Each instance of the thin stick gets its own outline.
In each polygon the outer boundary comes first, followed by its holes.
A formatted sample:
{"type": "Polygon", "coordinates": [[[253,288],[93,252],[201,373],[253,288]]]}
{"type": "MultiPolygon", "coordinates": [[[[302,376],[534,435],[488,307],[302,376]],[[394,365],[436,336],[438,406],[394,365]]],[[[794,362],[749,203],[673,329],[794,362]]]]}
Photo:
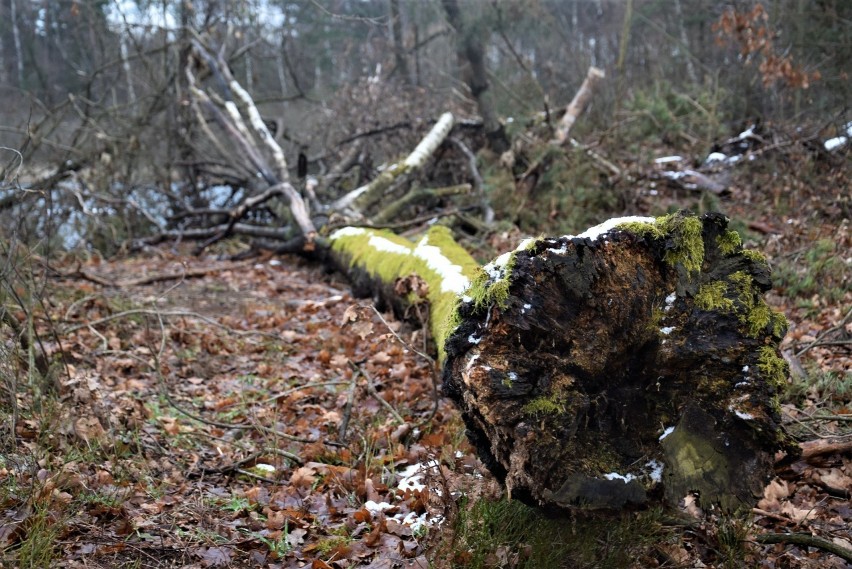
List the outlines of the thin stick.
{"type": "Polygon", "coordinates": [[[827,343],[822,342],[823,338],[830,334],[845,328],[846,324],[852,319],[852,309],[850,309],[840,323],[833,327],[823,332],[814,340],[809,344],[795,354],[798,357],[815,347],[820,345],[824,345],[827,343]]]}
{"type": "Polygon", "coordinates": [[[781,543],[799,545],[816,548],[833,554],[849,562],[852,562],[852,550],[845,548],[825,539],[810,534],[800,533],[768,533],[755,536],[755,541],[762,544],[772,544],[781,543]]]}
{"type": "Polygon", "coordinates": [[[351,383],[346,381],[329,381],[327,382],[310,383],[301,386],[297,386],[278,393],[275,395],[258,403],[261,405],[278,402],[276,401],[295,392],[315,387],[339,385],[345,385],[351,383]]]}
{"type": "Polygon", "coordinates": [[[279,449],[261,449],[240,460],[229,465],[216,468],[204,467],[200,468],[201,472],[208,474],[221,474],[238,470],[247,464],[255,461],[262,456],[271,454],[275,455],[282,456],[299,464],[303,464],[302,459],[296,455],[279,449]]]}
{"type": "MultiPolygon", "coordinates": [[[[376,308],[375,305],[371,305],[372,309],[388,330],[404,346],[427,361],[430,367],[430,371],[432,382],[433,408],[429,415],[414,426],[419,427],[426,424],[433,419],[437,412],[439,405],[438,378],[436,372],[435,360],[423,352],[419,351],[414,348],[394,331],[376,308]]],[[[428,328],[426,324],[428,318],[423,320],[423,328],[424,346],[426,341],[428,328]]]]}
{"type": "Polygon", "coordinates": [[[388,330],[397,340],[407,348],[434,366],[434,359],[428,355],[414,348],[404,340],[391,328],[389,324],[380,312],[376,309],[375,305],[369,305],[373,311],[388,330]]]}
{"type": "Polygon", "coordinates": [[[195,318],[205,323],[226,331],[231,334],[242,336],[262,336],[276,339],[280,339],[278,335],[266,332],[252,331],[244,331],[236,330],[220,323],[211,318],[195,312],[183,310],[177,310],[161,311],[149,309],[131,309],[85,323],[74,325],[64,330],[62,334],[68,334],[85,327],[90,327],[118,319],[139,314],[160,317],[169,316],[195,318]]]}
{"type": "Polygon", "coordinates": [[[391,404],[381,397],[374,385],[371,376],[366,371],[350,360],[349,363],[355,373],[361,374],[367,381],[368,393],[375,398],[377,402],[378,402],[389,411],[400,424],[407,424],[405,420],[391,404]]]}
{"type": "Polygon", "coordinates": [[[181,280],[206,276],[212,273],[243,267],[251,263],[238,263],[225,266],[188,269],[178,272],[173,272],[151,275],[134,279],[113,281],[82,269],[75,272],[64,276],[81,278],[103,286],[119,288],[137,286],[151,284],[159,282],[175,280],[181,280]]]}
{"type": "Polygon", "coordinates": [[[357,384],[357,380],[358,374],[353,372],[347,397],[347,401],[344,409],[344,413],[338,433],[338,437],[341,441],[345,441],[354,401],[357,384]]]}
{"type": "Polygon", "coordinates": [[[806,460],[818,456],[836,453],[843,453],[852,451],[852,439],[835,441],[824,439],[819,439],[812,441],[807,441],[800,444],[802,450],[801,459],[806,460]]]}

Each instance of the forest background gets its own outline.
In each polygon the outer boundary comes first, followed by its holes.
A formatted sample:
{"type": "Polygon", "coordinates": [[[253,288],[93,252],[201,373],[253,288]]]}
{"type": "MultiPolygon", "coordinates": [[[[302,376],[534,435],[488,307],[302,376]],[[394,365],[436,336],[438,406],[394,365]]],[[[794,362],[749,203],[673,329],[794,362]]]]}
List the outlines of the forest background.
{"type": "MultiPolygon", "coordinates": [[[[612,216],[690,211],[725,213],[746,244],[768,255],[776,286],[767,298],[792,324],[782,349],[792,371],[782,405],[789,428],[798,438],[848,441],[852,368],[850,188],[852,4],[841,0],[702,1],[608,0],[326,0],[266,1],[0,0],[0,226],[3,330],[0,447],[0,562],[13,566],[334,566],[418,564],[440,566],[714,566],[843,567],[843,560],[820,546],[760,543],[754,536],[766,531],[816,535],[849,550],[849,448],[781,472],[756,510],[731,519],[703,513],[685,528],[662,514],[624,515],[616,525],[591,521],[556,524],[533,510],[501,499],[466,443],[456,410],[433,395],[434,363],[414,353],[426,332],[359,308],[374,325],[355,334],[339,326],[353,301],[346,282],[302,256],[269,257],[292,236],[280,229],[294,224],[287,207],[264,202],[247,209],[223,232],[235,210],[267,189],[199,103],[193,79],[218,103],[225,95],[201,47],[221,56],[230,75],[249,93],[285,158],[296,192],[330,201],[368,183],[414,148],[445,111],[457,117],[451,140],[393,189],[403,195],[428,190],[404,214],[380,212],[355,220],[415,235],[437,219],[482,263],[515,246],[525,236],[575,234],[612,216]],[[605,70],[565,144],[553,144],[556,127],[592,67],[605,70]],[[399,488],[418,475],[425,486],[399,488]]],[[[343,213],[314,219],[321,230],[354,222],[343,213]]]]}

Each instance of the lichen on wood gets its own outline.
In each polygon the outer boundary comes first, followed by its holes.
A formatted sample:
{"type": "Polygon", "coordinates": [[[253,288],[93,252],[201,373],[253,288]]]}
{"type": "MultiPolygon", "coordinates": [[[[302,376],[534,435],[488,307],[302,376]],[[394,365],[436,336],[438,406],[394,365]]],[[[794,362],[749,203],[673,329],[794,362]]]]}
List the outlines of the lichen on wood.
{"type": "Polygon", "coordinates": [[[781,427],[776,398],[786,379],[786,366],[777,349],[787,322],[767,306],[762,296],[770,285],[768,265],[752,253],[744,252],[740,237],[728,229],[725,216],[678,213],[654,219],[636,218],[607,224],[578,236],[535,240],[487,267],[458,308],[459,325],[446,341],[445,392],[460,406],[471,440],[488,466],[516,498],[557,509],[641,507],[661,501],[673,506],[692,492],[703,506],[731,510],[755,500],[771,472],[775,450],[793,448],[781,427]]]}

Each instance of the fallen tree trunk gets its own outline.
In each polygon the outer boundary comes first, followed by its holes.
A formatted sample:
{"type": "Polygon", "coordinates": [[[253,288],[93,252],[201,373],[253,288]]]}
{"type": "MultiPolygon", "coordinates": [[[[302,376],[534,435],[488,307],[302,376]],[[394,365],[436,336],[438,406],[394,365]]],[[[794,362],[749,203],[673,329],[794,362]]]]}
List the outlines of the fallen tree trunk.
{"type": "Polygon", "coordinates": [[[557,509],[618,509],[662,502],[674,506],[692,494],[704,509],[719,506],[727,512],[755,503],[772,474],[775,449],[796,450],[782,430],[776,398],[786,380],[786,364],[777,351],[787,322],[766,306],[761,294],[770,287],[768,266],[760,254],[742,249],[738,234],[727,229],[727,219],[717,213],[699,217],[678,214],[660,219],[628,218],[608,222],[579,236],[534,240],[485,267],[485,275],[471,287],[459,309],[460,325],[447,340],[444,390],[461,408],[470,438],[485,462],[515,498],[557,509]]]}
{"type": "MultiPolygon", "coordinates": [[[[288,181],[284,154],[268,134],[251,99],[228,74],[225,63],[197,42],[195,48],[227,87],[224,110],[188,76],[196,105],[203,106],[241,152],[241,168],[256,170],[268,188],[235,209],[221,236],[231,233],[248,210],[270,197],[286,197],[295,227],[294,246],[327,255],[352,278],[356,292],[367,292],[401,311],[412,304],[429,305],[428,321],[444,371],[444,391],[460,406],[471,440],[488,466],[515,497],[554,509],[617,509],[661,503],[675,505],[692,495],[704,509],[752,507],[771,474],[776,450],[795,451],[781,428],[776,396],[786,379],[786,362],[778,355],[778,344],[786,330],[784,317],[769,310],[761,294],[770,287],[768,264],[757,252],[743,251],[738,234],[728,230],[724,216],[678,214],[659,219],[635,218],[608,222],[579,236],[531,240],[482,269],[452,238],[448,228],[434,227],[415,243],[385,231],[346,226],[325,238],[316,232],[303,197],[288,181]]],[[[388,199],[387,189],[402,175],[419,168],[451,132],[454,117],[446,113],[407,159],[372,182],[332,203],[326,214],[355,208],[358,220],[365,209],[388,199]]],[[[567,141],[571,119],[578,115],[599,73],[595,69],[569,109],[559,137],[567,141]]],[[[386,207],[383,216],[394,216],[398,210],[386,207]]]]}
{"type": "Polygon", "coordinates": [[[666,217],[612,220],[579,236],[530,240],[481,269],[452,239],[445,228],[434,228],[416,244],[386,232],[354,228],[339,230],[329,238],[337,259],[362,291],[383,290],[382,298],[394,297],[393,283],[414,273],[428,283],[428,301],[432,304],[431,325],[444,366],[444,391],[460,406],[470,439],[484,461],[514,497],[556,510],[641,508],[658,502],[674,506],[691,495],[703,508],[730,511],[756,503],[773,471],[775,450],[796,451],[781,427],[776,396],[786,380],[786,365],[776,349],[787,328],[783,316],[770,310],[761,295],[770,285],[768,265],[758,252],[743,250],[737,233],[729,230],[724,216],[678,214],[666,217]]]}

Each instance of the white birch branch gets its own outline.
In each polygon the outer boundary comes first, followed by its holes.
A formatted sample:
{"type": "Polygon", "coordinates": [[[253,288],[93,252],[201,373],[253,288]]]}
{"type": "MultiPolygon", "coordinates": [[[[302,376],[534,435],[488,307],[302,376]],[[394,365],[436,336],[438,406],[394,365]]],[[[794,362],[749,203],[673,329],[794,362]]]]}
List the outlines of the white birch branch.
{"type": "Polygon", "coordinates": [[[341,197],[332,204],[330,209],[334,211],[344,211],[349,209],[358,201],[370,203],[372,196],[380,197],[383,192],[400,176],[422,168],[426,161],[435,151],[450,133],[454,123],[454,118],[451,113],[445,112],[429,132],[402,163],[393,165],[369,183],[354,190],[341,197]]]}
{"type": "Polygon", "coordinates": [[[581,86],[568,106],[564,115],[558,125],[556,135],[556,142],[561,145],[567,143],[570,131],[577,118],[582,114],[590,99],[594,88],[597,83],[605,77],[605,72],[601,69],[593,66],[588,69],[587,75],[581,86]]]}

